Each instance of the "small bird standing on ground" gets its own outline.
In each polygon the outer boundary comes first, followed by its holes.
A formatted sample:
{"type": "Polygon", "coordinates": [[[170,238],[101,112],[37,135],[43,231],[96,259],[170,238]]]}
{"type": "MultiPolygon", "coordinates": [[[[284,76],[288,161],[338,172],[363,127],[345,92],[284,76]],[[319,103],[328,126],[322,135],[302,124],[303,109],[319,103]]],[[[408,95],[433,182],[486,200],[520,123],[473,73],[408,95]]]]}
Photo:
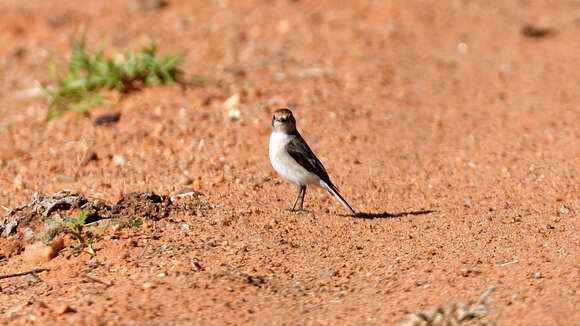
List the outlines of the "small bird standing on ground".
{"type": "Polygon", "coordinates": [[[332,195],[338,199],[341,203],[352,215],[356,214],[350,206],[339,193],[337,189],[330,180],[329,176],[322,164],[309,147],[296,128],[296,121],[291,111],[287,109],[283,108],[275,111],[273,116],[272,125],[272,133],[270,137],[269,150],[269,155],[272,166],[282,177],[298,185],[298,194],[290,211],[304,211],[303,207],[305,194],[307,185],[314,185],[328,190],[332,195]],[[301,200],[299,209],[295,210],[299,198],[301,200]]]}

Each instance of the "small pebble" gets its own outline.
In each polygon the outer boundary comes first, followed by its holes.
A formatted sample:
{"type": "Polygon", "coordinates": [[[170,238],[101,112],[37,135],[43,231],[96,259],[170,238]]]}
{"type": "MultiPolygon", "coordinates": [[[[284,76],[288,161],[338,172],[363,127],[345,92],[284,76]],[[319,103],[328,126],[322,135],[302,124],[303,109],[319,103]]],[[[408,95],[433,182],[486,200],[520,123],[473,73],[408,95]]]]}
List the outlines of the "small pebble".
{"type": "Polygon", "coordinates": [[[125,165],[127,161],[125,157],[122,155],[114,155],[113,159],[113,163],[115,167],[125,165]]]}
{"type": "Polygon", "coordinates": [[[76,182],[76,181],[75,177],[70,175],[64,174],[57,174],[56,177],[55,177],[58,182],[67,183],[72,183],[76,182]]]}
{"type": "Polygon", "coordinates": [[[24,236],[26,240],[26,241],[30,241],[34,239],[35,235],[34,231],[30,228],[29,227],[25,229],[24,236]]]}
{"type": "Polygon", "coordinates": [[[14,219],[5,224],[4,229],[1,235],[1,236],[6,237],[10,234],[11,234],[14,229],[15,231],[18,224],[18,220],[14,219]]]}
{"type": "Polygon", "coordinates": [[[25,277],[29,284],[32,284],[40,282],[42,280],[39,277],[34,274],[27,274],[25,277]]]}
{"type": "Polygon", "coordinates": [[[228,111],[228,116],[230,120],[235,121],[239,120],[241,117],[241,111],[237,109],[233,109],[228,111]]]}
{"type": "Polygon", "coordinates": [[[155,288],[155,285],[152,283],[144,283],[142,286],[144,289],[155,288]]]}
{"type": "Polygon", "coordinates": [[[94,151],[90,150],[87,150],[79,162],[79,166],[86,166],[89,162],[98,160],[98,156],[97,155],[94,151]]]}
{"type": "Polygon", "coordinates": [[[57,314],[60,315],[67,313],[73,313],[77,311],[68,305],[66,304],[63,305],[61,305],[56,311],[57,314]]]}
{"type": "Polygon", "coordinates": [[[45,308],[45,309],[49,307],[43,302],[41,301],[36,301],[31,305],[35,308],[45,308]]]}
{"type": "Polygon", "coordinates": [[[311,77],[318,77],[322,76],[324,72],[322,69],[318,68],[309,68],[311,69],[307,69],[299,73],[298,76],[302,78],[311,77]]]}
{"type": "Polygon", "coordinates": [[[100,266],[100,262],[95,258],[96,259],[92,259],[86,262],[86,265],[90,267],[91,268],[96,268],[100,266]]]}
{"type": "Polygon", "coordinates": [[[224,107],[227,111],[228,110],[234,109],[238,107],[240,103],[240,95],[237,93],[228,98],[224,103],[224,107]]]}
{"type": "Polygon", "coordinates": [[[338,275],[338,270],[332,270],[330,271],[321,273],[320,276],[320,278],[324,278],[333,277],[337,275],[338,275]]]}
{"type": "Polygon", "coordinates": [[[109,125],[118,122],[120,118],[121,114],[120,112],[116,112],[114,113],[101,115],[95,119],[94,124],[96,126],[105,125],[109,125]]]}

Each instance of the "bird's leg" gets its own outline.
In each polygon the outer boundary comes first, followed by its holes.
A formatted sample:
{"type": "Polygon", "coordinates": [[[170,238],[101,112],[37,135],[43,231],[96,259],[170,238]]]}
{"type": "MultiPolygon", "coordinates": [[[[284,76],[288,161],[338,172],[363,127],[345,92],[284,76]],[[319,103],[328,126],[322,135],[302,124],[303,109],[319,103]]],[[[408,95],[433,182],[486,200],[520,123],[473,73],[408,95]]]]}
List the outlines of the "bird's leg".
{"type": "Polygon", "coordinates": [[[298,210],[298,212],[310,212],[307,210],[303,209],[304,200],[306,191],[306,186],[303,186],[302,189],[302,193],[300,206],[298,210]]]}
{"type": "Polygon", "coordinates": [[[295,207],[297,203],[299,198],[300,198],[303,191],[304,189],[305,191],[305,187],[301,185],[298,185],[298,193],[296,198],[294,202],[292,207],[291,207],[289,211],[292,212],[296,211],[295,210],[295,207]]]}

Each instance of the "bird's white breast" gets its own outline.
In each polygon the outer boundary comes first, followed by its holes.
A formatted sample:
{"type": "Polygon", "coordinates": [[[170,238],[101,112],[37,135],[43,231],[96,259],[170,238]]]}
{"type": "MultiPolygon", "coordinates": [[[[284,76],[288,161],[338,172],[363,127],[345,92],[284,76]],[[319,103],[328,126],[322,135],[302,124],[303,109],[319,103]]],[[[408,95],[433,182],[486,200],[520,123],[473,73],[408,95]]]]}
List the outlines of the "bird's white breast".
{"type": "Polygon", "coordinates": [[[282,177],[296,184],[320,186],[320,178],[314,174],[308,171],[299,164],[289,154],[285,148],[286,144],[290,141],[290,137],[294,137],[282,132],[273,132],[270,137],[269,150],[269,155],[272,166],[282,177]]]}

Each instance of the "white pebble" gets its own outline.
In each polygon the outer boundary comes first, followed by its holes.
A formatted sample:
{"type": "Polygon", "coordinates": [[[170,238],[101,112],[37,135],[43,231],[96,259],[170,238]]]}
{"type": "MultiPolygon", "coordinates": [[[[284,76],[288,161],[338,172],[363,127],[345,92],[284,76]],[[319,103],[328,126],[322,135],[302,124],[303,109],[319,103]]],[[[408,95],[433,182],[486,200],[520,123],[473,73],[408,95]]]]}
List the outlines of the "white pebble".
{"type": "Polygon", "coordinates": [[[466,54],[467,53],[469,49],[467,44],[463,42],[462,42],[458,44],[457,47],[458,52],[462,54],[466,54]]]}

